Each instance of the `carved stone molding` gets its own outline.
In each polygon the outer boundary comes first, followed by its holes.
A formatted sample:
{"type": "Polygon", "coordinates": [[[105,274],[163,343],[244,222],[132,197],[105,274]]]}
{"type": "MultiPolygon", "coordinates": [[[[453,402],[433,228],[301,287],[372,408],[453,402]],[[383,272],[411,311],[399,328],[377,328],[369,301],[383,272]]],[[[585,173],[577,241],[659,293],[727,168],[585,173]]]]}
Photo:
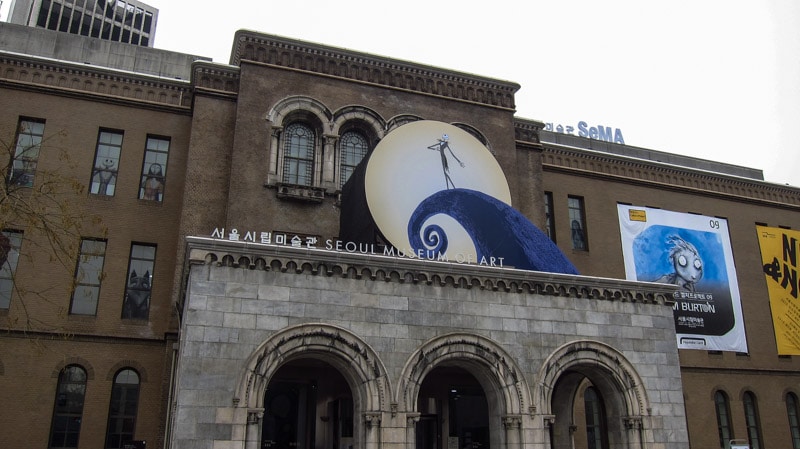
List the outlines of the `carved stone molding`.
{"type": "Polygon", "coordinates": [[[521,87],[516,83],[497,80],[368,54],[244,30],[236,33],[232,64],[239,66],[243,60],[339,78],[345,78],[358,82],[380,85],[389,88],[405,90],[481,104],[510,111],[514,111],[514,94],[521,87]]]}
{"type": "Polygon", "coordinates": [[[50,91],[57,91],[65,95],[90,95],[103,101],[134,103],[147,107],[161,107],[180,108],[188,111],[192,103],[192,88],[188,81],[166,79],[161,77],[140,74],[62,61],[55,61],[23,55],[11,54],[0,54],[0,82],[15,87],[25,89],[46,89],[50,91]]]}
{"type": "Polygon", "coordinates": [[[333,251],[240,241],[233,241],[200,237],[188,237],[188,264],[206,264],[289,273],[318,275],[401,283],[420,284],[453,288],[478,289],[510,293],[520,293],[583,298],[590,300],[601,300],[672,305],[675,286],[664,284],[642,283],[624,280],[541,272],[466,264],[340,251],[333,251]]]}
{"type": "Polygon", "coordinates": [[[629,416],[623,418],[625,427],[628,429],[643,429],[643,420],[641,416],[629,416]]]}
{"type": "Polygon", "coordinates": [[[522,424],[522,420],[521,416],[517,415],[509,415],[502,417],[502,421],[503,425],[506,429],[520,429],[522,424]]]}
{"type": "Polygon", "coordinates": [[[239,68],[230,66],[197,61],[193,64],[192,77],[192,83],[197,90],[209,93],[215,93],[219,95],[235,98],[239,92],[240,72],[239,68]]]}
{"type": "Polygon", "coordinates": [[[364,414],[364,422],[368,428],[375,427],[380,427],[381,423],[381,412],[369,412],[364,414]]]}

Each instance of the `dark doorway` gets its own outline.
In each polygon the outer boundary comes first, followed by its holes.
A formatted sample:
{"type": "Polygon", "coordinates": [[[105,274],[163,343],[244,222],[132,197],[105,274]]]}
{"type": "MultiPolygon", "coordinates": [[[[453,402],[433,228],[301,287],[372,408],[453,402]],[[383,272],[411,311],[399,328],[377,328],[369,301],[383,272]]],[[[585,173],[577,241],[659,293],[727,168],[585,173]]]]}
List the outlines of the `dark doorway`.
{"type": "Polygon", "coordinates": [[[351,391],[346,381],[340,372],[327,363],[313,359],[304,359],[289,363],[278,370],[270,381],[264,397],[264,411],[261,444],[262,449],[352,449],[354,445],[353,433],[353,400],[351,391]]]}
{"type": "Polygon", "coordinates": [[[490,449],[490,440],[488,406],[484,390],[472,374],[460,367],[448,366],[435,368],[427,375],[420,388],[417,408],[421,416],[416,428],[416,437],[417,449],[490,449]]]}

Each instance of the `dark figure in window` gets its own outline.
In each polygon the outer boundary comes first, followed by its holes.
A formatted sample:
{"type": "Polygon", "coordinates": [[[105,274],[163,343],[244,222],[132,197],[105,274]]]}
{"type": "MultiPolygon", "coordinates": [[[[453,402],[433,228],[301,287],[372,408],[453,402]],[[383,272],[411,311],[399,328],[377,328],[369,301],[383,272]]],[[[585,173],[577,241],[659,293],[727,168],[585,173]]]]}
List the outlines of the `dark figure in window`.
{"type": "Polygon", "coordinates": [[[586,245],[583,230],[579,221],[577,220],[572,220],[571,225],[571,235],[573,243],[573,248],[580,250],[586,250],[586,245]]]}
{"type": "Polygon", "coordinates": [[[150,275],[149,270],[140,276],[133,270],[130,275],[128,287],[126,291],[123,309],[123,318],[134,319],[147,319],[148,315],[151,292],[151,288],[150,275]]]}
{"type": "Polygon", "coordinates": [[[159,163],[154,163],[150,165],[144,184],[144,192],[143,199],[161,201],[164,189],[164,179],[162,167],[159,163]]]}
{"type": "Polygon", "coordinates": [[[465,164],[459,160],[450,147],[448,141],[449,137],[447,134],[443,134],[442,138],[435,144],[426,148],[433,150],[436,150],[440,152],[442,167],[447,189],[454,188],[455,187],[450,177],[447,157],[445,150],[449,151],[453,158],[459,163],[461,167],[465,167],[465,164]]]}

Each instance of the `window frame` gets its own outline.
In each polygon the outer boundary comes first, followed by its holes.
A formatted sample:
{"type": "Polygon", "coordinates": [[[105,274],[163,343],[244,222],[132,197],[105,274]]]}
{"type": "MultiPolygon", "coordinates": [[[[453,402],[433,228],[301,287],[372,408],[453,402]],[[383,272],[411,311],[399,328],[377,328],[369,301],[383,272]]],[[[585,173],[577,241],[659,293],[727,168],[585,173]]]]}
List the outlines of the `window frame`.
{"type": "Polygon", "coordinates": [[[749,445],[750,445],[750,449],[761,449],[763,440],[757,401],[754,393],[750,391],[745,391],[742,398],[743,405],[749,445]]]}
{"type": "Polygon", "coordinates": [[[73,291],[69,311],[70,315],[96,316],[100,297],[100,292],[104,275],[103,269],[106,256],[107,246],[107,241],[103,239],[87,238],[83,238],[81,241],[80,249],[75,271],[73,291]],[[82,301],[76,301],[76,297],[84,290],[95,292],[91,296],[93,299],[93,308],[92,313],[78,312],[78,305],[82,304],[82,301]],[[102,252],[95,252],[87,245],[93,245],[95,244],[102,244],[102,252]],[[97,282],[90,281],[95,271],[97,274],[97,282]],[[100,265],[96,267],[92,267],[92,265],[100,265]],[[93,269],[88,273],[87,269],[93,269]]]}
{"type": "Polygon", "coordinates": [[[308,123],[300,120],[294,120],[286,126],[281,134],[282,138],[281,151],[282,156],[281,173],[281,179],[282,183],[298,186],[307,187],[313,187],[317,185],[316,166],[318,141],[316,129],[308,123]],[[294,136],[289,134],[296,129],[305,129],[311,137],[305,136],[306,142],[294,144],[294,136]],[[301,166],[305,173],[302,177],[300,174],[301,166]],[[292,155],[301,152],[305,153],[305,155],[292,155]],[[296,173],[292,174],[293,169],[296,173]]]}
{"type": "Polygon", "coordinates": [[[789,424],[790,436],[792,443],[792,449],[800,449],[800,403],[796,394],[792,392],[788,392],[785,396],[787,411],[787,416],[789,424]]]}
{"type": "Polygon", "coordinates": [[[10,164],[6,182],[8,186],[32,187],[35,181],[35,175],[41,151],[42,143],[44,139],[46,119],[19,116],[14,144],[15,145],[13,158],[10,164]],[[27,126],[27,130],[23,129],[23,126],[27,126]],[[24,155],[30,151],[31,155],[24,155]],[[23,143],[23,138],[27,141],[23,143]],[[21,178],[25,182],[20,182],[21,178]]]}
{"type": "Polygon", "coordinates": [[[727,394],[721,390],[717,390],[714,394],[715,413],[717,420],[718,436],[719,438],[720,448],[725,448],[728,443],[731,439],[735,438],[732,425],[731,425],[730,402],[727,394]]]}
{"type": "Polygon", "coordinates": [[[2,234],[9,240],[9,249],[7,254],[5,263],[0,268],[0,310],[9,310],[15,287],[15,277],[20,255],[22,243],[24,238],[24,231],[13,229],[2,230],[2,234]]]}
{"type": "Polygon", "coordinates": [[[116,192],[116,186],[119,174],[124,138],[124,131],[111,129],[101,128],[98,133],[89,185],[89,193],[93,195],[113,197],[116,192]],[[118,144],[115,140],[107,141],[103,141],[104,135],[114,136],[118,136],[118,144]],[[109,161],[116,162],[110,166],[109,161]],[[115,149],[116,151],[116,156],[112,156],[115,149]],[[105,191],[101,193],[101,188],[105,191]]]}
{"type": "Polygon", "coordinates": [[[153,276],[157,254],[157,244],[132,242],[130,250],[121,318],[123,319],[148,320],[152,297],[153,276]],[[146,306],[142,311],[140,300],[146,300],[146,306]],[[149,251],[153,254],[143,254],[149,251]],[[141,287],[146,284],[147,288],[141,287]]]}
{"type": "Polygon", "coordinates": [[[141,200],[162,202],[164,197],[166,185],[166,178],[171,141],[170,137],[163,136],[147,135],[142,163],[142,169],[138,197],[141,200]],[[166,150],[161,147],[161,143],[166,143],[166,150]],[[158,173],[154,172],[157,168],[158,173]]]}
{"type": "Polygon", "coordinates": [[[105,449],[122,449],[125,442],[133,440],[135,432],[138,414],[139,401],[141,393],[141,376],[138,371],[130,367],[126,367],[121,369],[115,374],[110,397],[105,442],[105,449]],[[124,375],[130,376],[129,372],[136,376],[136,383],[121,382],[120,377],[124,375]],[[126,385],[135,385],[135,387],[125,386],[126,385]]]}
{"type": "Polygon", "coordinates": [[[554,224],[555,213],[554,210],[553,193],[549,191],[545,191],[543,197],[545,213],[545,232],[551,240],[555,243],[556,241],[556,230],[554,224]]]}
{"type": "Polygon", "coordinates": [[[66,448],[75,448],[79,447],[82,416],[84,409],[88,379],[86,370],[81,365],[71,364],[62,368],[59,374],[54,401],[49,437],[48,447],[61,449],[66,448]],[[68,407],[69,396],[67,396],[70,392],[74,393],[78,390],[82,390],[79,392],[80,398],[80,404],[76,405],[74,410],[59,411],[62,396],[63,395],[65,406],[63,407],[68,407]],[[58,433],[63,434],[62,443],[56,442],[59,423],[63,421],[61,418],[66,418],[66,425],[64,431],[58,433]],[[74,445],[67,445],[68,440],[70,434],[75,434],[74,439],[74,445]],[[82,379],[72,379],[73,376],[82,377],[82,379]],[[70,428],[69,423],[76,424],[70,428]],[[66,378],[67,374],[69,374],[69,378],[66,378]]]}
{"type": "Polygon", "coordinates": [[[368,137],[362,132],[356,129],[349,129],[342,133],[337,142],[339,169],[338,186],[341,190],[352,175],[356,168],[369,153],[370,146],[368,137]],[[347,141],[350,136],[356,137],[362,141],[360,143],[363,150],[358,152],[359,148],[357,145],[347,146],[349,142],[347,141]]]}
{"type": "Polygon", "coordinates": [[[578,251],[588,251],[589,247],[585,208],[585,200],[582,196],[569,195],[567,200],[571,237],[571,241],[572,249],[578,251]],[[574,226],[577,222],[578,226],[574,226]]]}
{"type": "Polygon", "coordinates": [[[585,427],[587,446],[590,449],[608,449],[608,434],[607,421],[604,401],[598,389],[593,386],[588,386],[584,391],[583,395],[584,399],[585,427]],[[589,435],[596,435],[592,440],[589,435]],[[590,393],[594,397],[589,397],[590,393]]]}

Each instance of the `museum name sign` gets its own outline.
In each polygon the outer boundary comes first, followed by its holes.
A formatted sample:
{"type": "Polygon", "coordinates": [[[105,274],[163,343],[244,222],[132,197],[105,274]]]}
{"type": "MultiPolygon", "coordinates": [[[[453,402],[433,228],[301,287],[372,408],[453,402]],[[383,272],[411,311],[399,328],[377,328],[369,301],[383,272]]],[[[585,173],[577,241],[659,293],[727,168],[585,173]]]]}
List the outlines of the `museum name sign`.
{"type": "Polygon", "coordinates": [[[392,247],[365,243],[360,243],[335,239],[327,239],[322,242],[317,236],[305,236],[282,233],[260,231],[248,231],[242,234],[235,227],[226,232],[225,228],[215,228],[211,234],[212,238],[230,241],[241,241],[264,244],[271,244],[296,248],[317,249],[345,253],[386,256],[444,262],[453,262],[461,264],[475,264],[483,266],[504,267],[504,257],[483,256],[479,259],[473,254],[456,253],[454,258],[445,253],[420,249],[416,251],[410,249],[404,250],[392,247]]]}
{"type": "MultiPolygon", "coordinates": [[[[581,121],[577,123],[578,136],[603,141],[620,144],[625,144],[622,132],[619,128],[614,128],[602,125],[594,126],[590,126],[586,121],[581,121]]],[[[545,123],[545,130],[562,134],[573,134],[576,128],[570,125],[555,124],[551,122],[545,123]]]]}

